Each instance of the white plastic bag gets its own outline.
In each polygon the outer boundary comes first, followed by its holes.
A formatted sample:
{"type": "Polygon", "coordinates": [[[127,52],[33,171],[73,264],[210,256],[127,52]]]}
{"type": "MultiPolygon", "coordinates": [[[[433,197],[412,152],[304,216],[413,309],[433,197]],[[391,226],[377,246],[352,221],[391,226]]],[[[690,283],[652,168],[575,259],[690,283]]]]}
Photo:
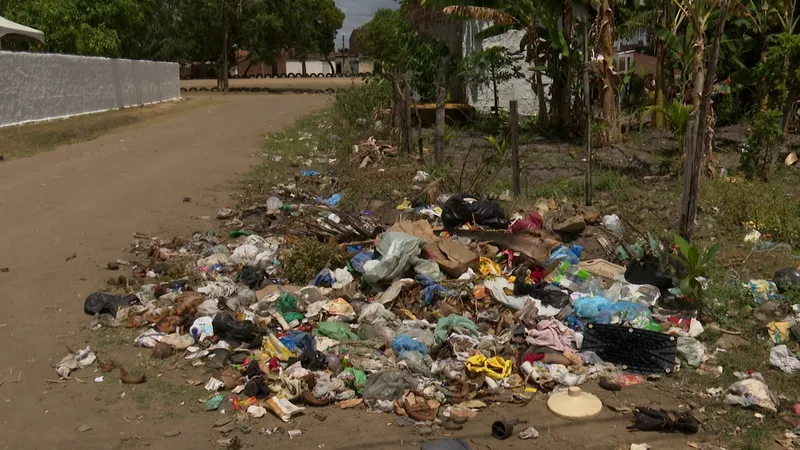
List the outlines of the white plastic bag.
{"type": "Polygon", "coordinates": [[[418,238],[405,233],[395,232],[386,232],[381,235],[377,249],[381,256],[380,260],[374,263],[365,264],[364,279],[371,284],[376,284],[380,282],[394,280],[400,278],[408,267],[410,258],[419,255],[422,247],[427,243],[424,239],[418,238]]]}

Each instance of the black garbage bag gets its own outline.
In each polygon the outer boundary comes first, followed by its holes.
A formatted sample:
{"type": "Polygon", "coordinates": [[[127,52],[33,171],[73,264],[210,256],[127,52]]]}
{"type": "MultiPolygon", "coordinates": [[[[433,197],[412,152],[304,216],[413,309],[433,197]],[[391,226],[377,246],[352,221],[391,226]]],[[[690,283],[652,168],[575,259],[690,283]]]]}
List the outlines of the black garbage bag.
{"type": "Polygon", "coordinates": [[[495,229],[508,229],[508,223],[504,210],[495,202],[483,200],[479,200],[475,197],[464,194],[457,194],[450,197],[442,206],[442,219],[445,227],[452,228],[457,227],[469,222],[484,227],[495,229]]]}
{"type": "Polygon", "coordinates": [[[107,314],[115,316],[120,308],[140,303],[139,298],[133,294],[123,296],[110,294],[100,292],[96,292],[89,295],[86,299],[84,305],[84,312],[88,315],[107,314]]]}
{"type": "Polygon", "coordinates": [[[634,411],[634,423],[626,428],[630,430],[639,431],[678,432],[689,434],[694,434],[698,432],[700,426],[700,422],[688,412],[668,411],[662,409],[658,410],[645,407],[637,407],[634,411]]]}
{"type": "Polygon", "coordinates": [[[259,367],[257,360],[252,360],[245,370],[245,383],[244,394],[248,397],[255,397],[258,399],[263,399],[268,397],[271,393],[267,386],[266,386],[263,374],[259,367]]]}
{"type": "Polygon", "coordinates": [[[301,352],[299,359],[302,367],[307,370],[316,371],[327,369],[327,358],[324,353],[317,351],[312,348],[307,348],[301,352]]]}
{"type": "Polygon", "coordinates": [[[650,255],[645,255],[643,258],[631,260],[627,266],[625,274],[625,280],[630,283],[640,285],[645,284],[654,286],[663,291],[667,290],[675,286],[671,275],[663,272],[660,267],[658,259],[650,255]]]}
{"type": "Polygon", "coordinates": [[[251,289],[254,290],[261,287],[261,283],[266,279],[266,274],[264,270],[258,267],[247,265],[242,268],[238,275],[237,280],[241,282],[251,289]]]}
{"type": "Polygon", "coordinates": [[[779,270],[774,273],[772,281],[774,282],[781,293],[786,293],[789,289],[800,287],[800,270],[793,267],[792,267],[779,270]]]}
{"type": "Polygon", "coordinates": [[[513,292],[515,296],[522,296],[526,295],[539,300],[545,305],[560,309],[569,304],[570,298],[569,294],[565,292],[559,287],[549,283],[543,282],[536,284],[530,283],[526,283],[524,277],[517,276],[514,284],[514,288],[513,292]]]}
{"type": "Polygon", "coordinates": [[[212,325],[215,335],[224,339],[228,339],[236,341],[250,343],[263,338],[263,334],[255,325],[252,321],[248,320],[242,321],[238,321],[229,315],[224,313],[220,313],[215,316],[212,321],[212,325]]]}

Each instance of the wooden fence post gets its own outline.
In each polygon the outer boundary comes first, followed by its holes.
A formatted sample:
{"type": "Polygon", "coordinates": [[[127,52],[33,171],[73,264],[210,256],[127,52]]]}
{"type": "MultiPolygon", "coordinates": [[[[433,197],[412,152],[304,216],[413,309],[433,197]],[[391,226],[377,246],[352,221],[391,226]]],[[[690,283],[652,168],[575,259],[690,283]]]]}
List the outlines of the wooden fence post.
{"type": "Polygon", "coordinates": [[[521,192],[520,183],[520,170],[519,147],[519,126],[518,103],[515,99],[510,102],[510,117],[511,133],[512,167],[513,193],[515,197],[519,197],[521,192]]]}

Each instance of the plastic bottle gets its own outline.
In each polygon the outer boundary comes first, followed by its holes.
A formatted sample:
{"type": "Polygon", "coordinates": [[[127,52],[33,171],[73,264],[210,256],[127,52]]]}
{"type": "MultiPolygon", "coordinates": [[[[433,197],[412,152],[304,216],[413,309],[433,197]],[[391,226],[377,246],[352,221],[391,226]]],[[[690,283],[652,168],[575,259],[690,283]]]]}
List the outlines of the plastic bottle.
{"type": "Polygon", "coordinates": [[[587,271],[565,261],[560,264],[556,271],[558,275],[553,279],[555,283],[574,292],[587,293],[592,293],[601,289],[602,280],[594,276],[587,271]]]}

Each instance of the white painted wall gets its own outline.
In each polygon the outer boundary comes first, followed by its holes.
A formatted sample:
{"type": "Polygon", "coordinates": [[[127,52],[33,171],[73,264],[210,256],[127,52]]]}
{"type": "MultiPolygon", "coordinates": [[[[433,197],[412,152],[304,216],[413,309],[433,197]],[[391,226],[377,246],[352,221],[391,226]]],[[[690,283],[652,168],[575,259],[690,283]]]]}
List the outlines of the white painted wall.
{"type": "MultiPolygon", "coordinates": [[[[325,61],[316,61],[312,60],[310,61],[306,61],[306,72],[308,75],[315,74],[327,74],[331,72],[329,64],[325,61]]],[[[300,75],[303,73],[302,68],[302,62],[294,60],[286,60],[286,74],[296,74],[300,75]]]]}
{"type": "Polygon", "coordinates": [[[0,51],[0,126],[39,121],[127,107],[161,102],[180,98],[179,66],[175,63],[114,59],[38,53],[8,52],[0,51]]]}
{"type": "MultiPolygon", "coordinates": [[[[521,65],[526,76],[522,79],[517,79],[498,85],[499,101],[501,109],[508,110],[510,100],[518,100],[519,110],[520,115],[536,114],[538,110],[538,100],[529,80],[535,75],[533,71],[528,69],[529,64],[523,61],[521,65]]],[[[475,36],[492,23],[484,21],[464,21],[462,50],[464,58],[474,52],[487,48],[498,46],[503,46],[512,51],[518,51],[524,32],[513,30],[502,35],[482,40],[475,36]]],[[[467,88],[468,103],[481,111],[490,112],[494,104],[494,98],[491,86],[478,86],[472,85],[467,88]]],[[[548,77],[543,77],[546,95],[549,91],[551,81],[548,77]]]]}

